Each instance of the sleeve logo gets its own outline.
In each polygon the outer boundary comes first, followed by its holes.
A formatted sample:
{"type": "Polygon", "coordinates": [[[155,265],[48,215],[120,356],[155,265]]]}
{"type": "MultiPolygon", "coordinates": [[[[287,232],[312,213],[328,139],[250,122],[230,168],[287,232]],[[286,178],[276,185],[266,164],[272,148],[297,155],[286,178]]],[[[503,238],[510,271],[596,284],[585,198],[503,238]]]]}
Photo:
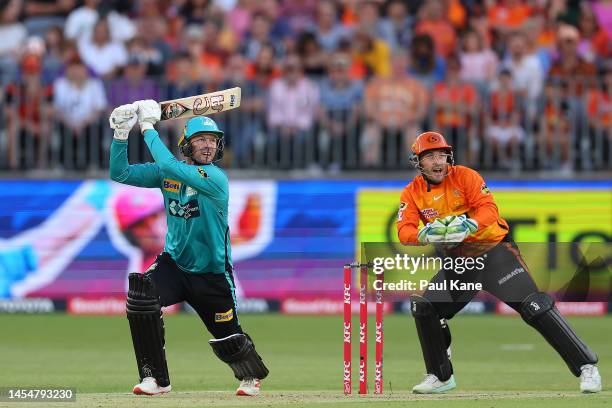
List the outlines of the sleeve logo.
{"type": "Polygon", "coordinates": [[[205,170],[199,167],[198,166],[197,170],[200,175],[204,178],[208,178],[208,176],[205,170]]]}
{"type": "Polygon", "coordinates": [[[481,193],[486,195],[491,193],[489,189],[484,182],[481,187],[481,193]]]}

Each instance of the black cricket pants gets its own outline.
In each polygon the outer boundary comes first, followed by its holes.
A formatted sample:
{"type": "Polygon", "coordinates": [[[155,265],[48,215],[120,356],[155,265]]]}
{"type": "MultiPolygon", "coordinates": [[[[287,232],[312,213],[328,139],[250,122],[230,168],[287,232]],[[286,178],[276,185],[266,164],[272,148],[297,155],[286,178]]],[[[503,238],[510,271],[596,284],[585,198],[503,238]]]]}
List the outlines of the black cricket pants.
{"type": "Polygon", "coordinates": [[[210,273],[195,274],[183,271],[167,252],[159,254],[152,266],[144,273],[152,278],[158,292],[163,307],[186,301],[198,314],[208,330],[214,338],[223,338],[238,333],[243,333],[237,317],[233,277],[231,270],[224,274],[210,273]]]}
{"type": "Polygon", "coordinates": [[[522,301],[529,295],[538,291],[536,283],[534,282],[515,242],[506,237],[506,238],[484,254],[484,266],[482,270],[473,269],[458,274],[454,270],[444,269],[440,270],[429,282],[439,284],[446,282],[446,290],[427,289],[422,296],[431,302],[441,318],[450,319],[468,304],[480,290],[465,290],[455,289],[450,286],[451,281],[467,283],[482,283],[482,289],[499,299],[518,312],[522,301]]]}

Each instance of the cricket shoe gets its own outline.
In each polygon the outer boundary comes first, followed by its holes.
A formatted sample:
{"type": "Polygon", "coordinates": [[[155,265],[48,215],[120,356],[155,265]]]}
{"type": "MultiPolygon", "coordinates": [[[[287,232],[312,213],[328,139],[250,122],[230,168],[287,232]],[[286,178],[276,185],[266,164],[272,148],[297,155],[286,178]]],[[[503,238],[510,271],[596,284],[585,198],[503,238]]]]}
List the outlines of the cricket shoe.
{"type": "Polygon", "coordinates": [[[592,364],[586,364],[581,367],[580,384],[580,389],[582,393],[596,393],[602,391],[601,377],[598,370],[597,366],[592,364]]]}
{"type": "Polygon", "coordinates": [[[251,378],[247,379],[243,379],[237,389],[236,394],[238,396],[255,396],[259,395],[260,391],[260,380],[255,378],[251,378]]]}
{"type": "Polygon", "coordinates": [[[156,382],[155,378],[151,377],[145,377],[140,384],[135,385],[133,389],[133,393],[137,395],[156,395],[170,392],[172,386],[170,385],[164,387],[160,387],[156,382]]]}
{"type": "Polygon", "coordinates": [[[440,381],[436,375],[432,374],[426,374],[424,380],[419,384],[415,385],[412,389],[413,393],[420,394],[424,394],[443,393],[452,389],[456,388],[456,383],[453,375],[446,381],[440,381]]]}

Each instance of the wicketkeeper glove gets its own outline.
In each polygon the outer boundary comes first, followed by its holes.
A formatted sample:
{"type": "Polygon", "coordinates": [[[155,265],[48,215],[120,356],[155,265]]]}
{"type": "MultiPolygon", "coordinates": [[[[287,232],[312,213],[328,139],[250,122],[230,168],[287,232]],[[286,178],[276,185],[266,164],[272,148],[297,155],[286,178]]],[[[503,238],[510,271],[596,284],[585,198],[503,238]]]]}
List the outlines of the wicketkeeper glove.
{"type": "Polygon", "coordinates": [[[446,225],[446,234],[443,242],[453,242],[457,243],[461,242],[469,235],[478,229],[478,224],[476,220],[468,218],[464,215],[452,216],[445,217],[441,222],[446,225]]]}
{"type": "Polygon", "coordinates": [[[159,121],[161,117],[161,110],[158,103],[153,100],[140,100],[133,103],[138,107],[138,121],[140,125],[142,132],[149,129],[153,129],[153,125],[159,121]]]}
{"type": "Polygon", "coordinates": [[[445,237],[447,229],[447,226],[442,223],[438,218],[432,222],[428,223],[422,228],[418,232],[417,238],[420,243],[436,243],[445,242],[445,237]]]}
{"type": "Polygon", "coordinates": [[[136,122],[138,117],[137,114],[137,107],[133,104],[126,104],[115,108],[112,112],[109,118],[110,127],[114,130],[114,138],[118,140],[127,140],[130,131],[136,122]]]}

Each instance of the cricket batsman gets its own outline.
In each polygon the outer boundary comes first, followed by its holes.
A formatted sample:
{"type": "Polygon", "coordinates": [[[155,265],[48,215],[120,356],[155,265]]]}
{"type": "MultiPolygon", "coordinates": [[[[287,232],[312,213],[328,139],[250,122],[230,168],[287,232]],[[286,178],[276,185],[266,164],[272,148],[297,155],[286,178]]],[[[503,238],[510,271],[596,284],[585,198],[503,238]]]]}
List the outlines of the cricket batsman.
{"type": "Polygon", "coordinates": [[[145,100],[115,108],[109,119],[114,136],[110,151],[110,178],[121,183],[148,188],[159,188],[163,193],[167,224],[164,250],[157,257],[145,273],[130,273],[126,309],[132,337],[140,381],[133,389],[134,394],[154,395],[169,392],[171,388],[164,347],[164,328],[161,308],[184,301],[194,308],[214,338],[209,343],[217,357],[229,365],[240,384],[236,395],[257,396],[260,390],[260,381],[268,375],[268,370],[256,350],[253,341],[241,328],[237,315],[228,222],[228,177],[214,162],[223,156],[224,134],[212,119],[202,116],[192,118],[186,124],[178,145],[186,161],[178,161],[162,142],[153,126],[160,120],[161,112],[158,102],[145,100]],[[127,137],[137,120],[147,146],[156,162],[152,163],[128,165],[127,137]]]}
{"type": "Polygon", "coordinates": [[[429,283],[442,283],[432,286],[443,290],[427,289],[421,296],[411,295],[411,306],[427,371],[424,380],[412,388],[414,393],[440,393],[456,388],[450,356],[451,335],[447,322],[467,304],[479,291],[473,285],[464,290],[448,283],[452,280],[463,282],[480,282],[483,289],[503,301],[519,313],[526,323],[535,328],[561,356],[573,374],[580,377],[580,390],[587,394],[601,391],[601,378],[597,367],[598,357],[578,336],[558,310],[552,297],[538,289],[515,243],[510,237],[508,223],[500,217],[492,195],[479,173],[467,167],[454,165],[453,150],[440,133],[426,132],[418,136],[412,147],[412,162],[420,173],[403,189],[398,214],[397,228],[399,240],[404,244],[432,244],[443,253],[452,254],[476,252],[486,260],[482,270],[471,269],[460,274],[451,269],[441,269],[429,283]],[[419,229],[419,221],[425,226],[419,229]]]}

